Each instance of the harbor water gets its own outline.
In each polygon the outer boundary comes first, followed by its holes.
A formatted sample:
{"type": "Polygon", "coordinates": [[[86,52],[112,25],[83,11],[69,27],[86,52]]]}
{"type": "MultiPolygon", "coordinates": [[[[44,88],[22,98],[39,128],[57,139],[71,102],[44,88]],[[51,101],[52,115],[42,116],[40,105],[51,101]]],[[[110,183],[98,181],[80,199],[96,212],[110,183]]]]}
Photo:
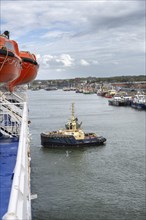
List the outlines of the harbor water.
{"type": "Polygon", "coordinates": [[[145,111],[140,111],[127,107],[119,107],[109,106],[106,98],[100,97],[95,94],[90,95],[78,94],[72,91],[66,92],[61,90],[51,91],[40,90],[38,91],[29,91],[29,114],[31,122],[30,126],[31,140],[31,177],[32,193],[38,195],[37,199],[32,201],[32,216],[34,220],[143,220],[146,218],[145,202],[145,126],[146,118],[145,111]],[[43,131],[53,131],[64,127],[64,125],[71,116],[71,105],[73,101],[75,104],[75,114],[82,123],[82,130],[90,132],[94,132],[107,138],[107,144],[102,146],[79,149],[45,149],[41,147],[40,140],[40,133],[43,131]]]}

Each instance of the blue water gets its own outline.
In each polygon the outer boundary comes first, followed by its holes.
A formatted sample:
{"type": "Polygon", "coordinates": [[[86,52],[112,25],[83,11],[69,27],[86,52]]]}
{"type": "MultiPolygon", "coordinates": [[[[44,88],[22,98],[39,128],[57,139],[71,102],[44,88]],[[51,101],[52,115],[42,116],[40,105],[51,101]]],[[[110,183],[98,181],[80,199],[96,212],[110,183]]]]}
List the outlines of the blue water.
{"type": "Polygon", "coordinates": [[[32,201],[32,215],[34,220],[143,220],[146,218],[145,201],[145,116],[145,112],[136,110],[129,107],[119,107],[109,106],[106,98],[99,97],[95,94],[91,95],[77,94],[75,92],[51,91],[39,90],[41,91],[29,91],[29,114],[31,122],[30,129],[32,136],[31,144],[32,170],[31,176],[32,178],[32,193],[37,193],[38,198],[32,201]],[[75,101],[75,114],[82,123],[84,131],[94,132],[107,138],[107,142],[105,146],[80,149],[63,149],[59,150],[55,149],[43,149],[40,145],[40,132],[48,130],[50,131],[62,128],[71,115],[71,103],[75,101]]]}

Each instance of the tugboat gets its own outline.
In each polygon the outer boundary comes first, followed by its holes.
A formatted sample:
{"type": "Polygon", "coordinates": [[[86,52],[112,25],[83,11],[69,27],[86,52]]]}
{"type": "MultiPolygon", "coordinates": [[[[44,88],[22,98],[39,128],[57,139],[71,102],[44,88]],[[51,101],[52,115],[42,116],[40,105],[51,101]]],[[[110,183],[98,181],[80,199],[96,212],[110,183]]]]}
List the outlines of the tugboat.
{"type": "Polygon", "coordinates": [[[96,146],[104,144],[106,141],[106,139],[104,137],[100,136],[98,136],[94,133],[86,133],[82,130],[81,129],[81,124],[83,123],[78,123],[78,119],[74,117],[74,103],[72,103],[72,116],[71,118],[65,126],[66,129],[62,130],[55,131],[49,132],[45,132],[41,133],[41,145],[44,147],[73,147],[96,146]]]}

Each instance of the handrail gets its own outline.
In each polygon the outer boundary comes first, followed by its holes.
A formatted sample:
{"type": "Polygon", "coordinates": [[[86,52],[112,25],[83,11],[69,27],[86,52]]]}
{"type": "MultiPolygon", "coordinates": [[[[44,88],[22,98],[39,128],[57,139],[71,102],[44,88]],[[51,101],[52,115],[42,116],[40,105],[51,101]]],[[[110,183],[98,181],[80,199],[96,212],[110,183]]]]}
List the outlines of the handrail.
{"type": "Polygon", "coordinates": [[[30,204],[31,203],[30,198],[29,178],[29,174],[28,147],[28,119],[28,113],[27,104],[28,103],[24,102],[24,107],[22,117],[22,121],[20,134],[16,164],[14,174],[10,197],[7,213],[3,216],[2,220],[8,220],[12,219],[19,220],[25,219],[26,220],[31,219],[30,204]]]}
{"type": "MultiPolygon", "coordinates": [[[[8,131],[6,132],[8,135],[8,133],[13,136],[13,134],[17,134],[17,136],[20,132],[20,127],[22,119],[22,115],[24,103],[20,103],[22,104],[18,107],[13,103],[11,103],[5,99],[2,103],[0,101],[1,106],[1,110],[0,114],[1,118],[0,129],[0,131],[2,127],[4,128],[3,131],[6,130],[8,131]]],[[[6,134],[5,133],[1,132],[4,134],[6,134]]]]}
{"type": "Polygon", "coordinates": [[[23,100],[24,99],[15,93],[12,94],[20,100],[23,101],[23,100]]]}

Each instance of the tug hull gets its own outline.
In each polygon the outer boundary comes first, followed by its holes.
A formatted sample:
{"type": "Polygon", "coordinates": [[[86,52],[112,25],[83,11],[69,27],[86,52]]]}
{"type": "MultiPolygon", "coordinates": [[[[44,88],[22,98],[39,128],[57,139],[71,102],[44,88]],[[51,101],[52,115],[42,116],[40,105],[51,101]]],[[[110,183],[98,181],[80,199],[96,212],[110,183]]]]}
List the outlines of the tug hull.
{"type": "Polygon", "coordinates": [[[107,140],[103,137],[102,136],[96,137],[91,138],[91,137],[79,140],[77,140],[73,137],[75,136],[67,136],[55,135],[57,136],[52,135],[48,135],[44,133],[41,133],[41,145],[44,147],[77,147],[94,146],[98,146],[104,144],[106,141],[107,140]]]}

